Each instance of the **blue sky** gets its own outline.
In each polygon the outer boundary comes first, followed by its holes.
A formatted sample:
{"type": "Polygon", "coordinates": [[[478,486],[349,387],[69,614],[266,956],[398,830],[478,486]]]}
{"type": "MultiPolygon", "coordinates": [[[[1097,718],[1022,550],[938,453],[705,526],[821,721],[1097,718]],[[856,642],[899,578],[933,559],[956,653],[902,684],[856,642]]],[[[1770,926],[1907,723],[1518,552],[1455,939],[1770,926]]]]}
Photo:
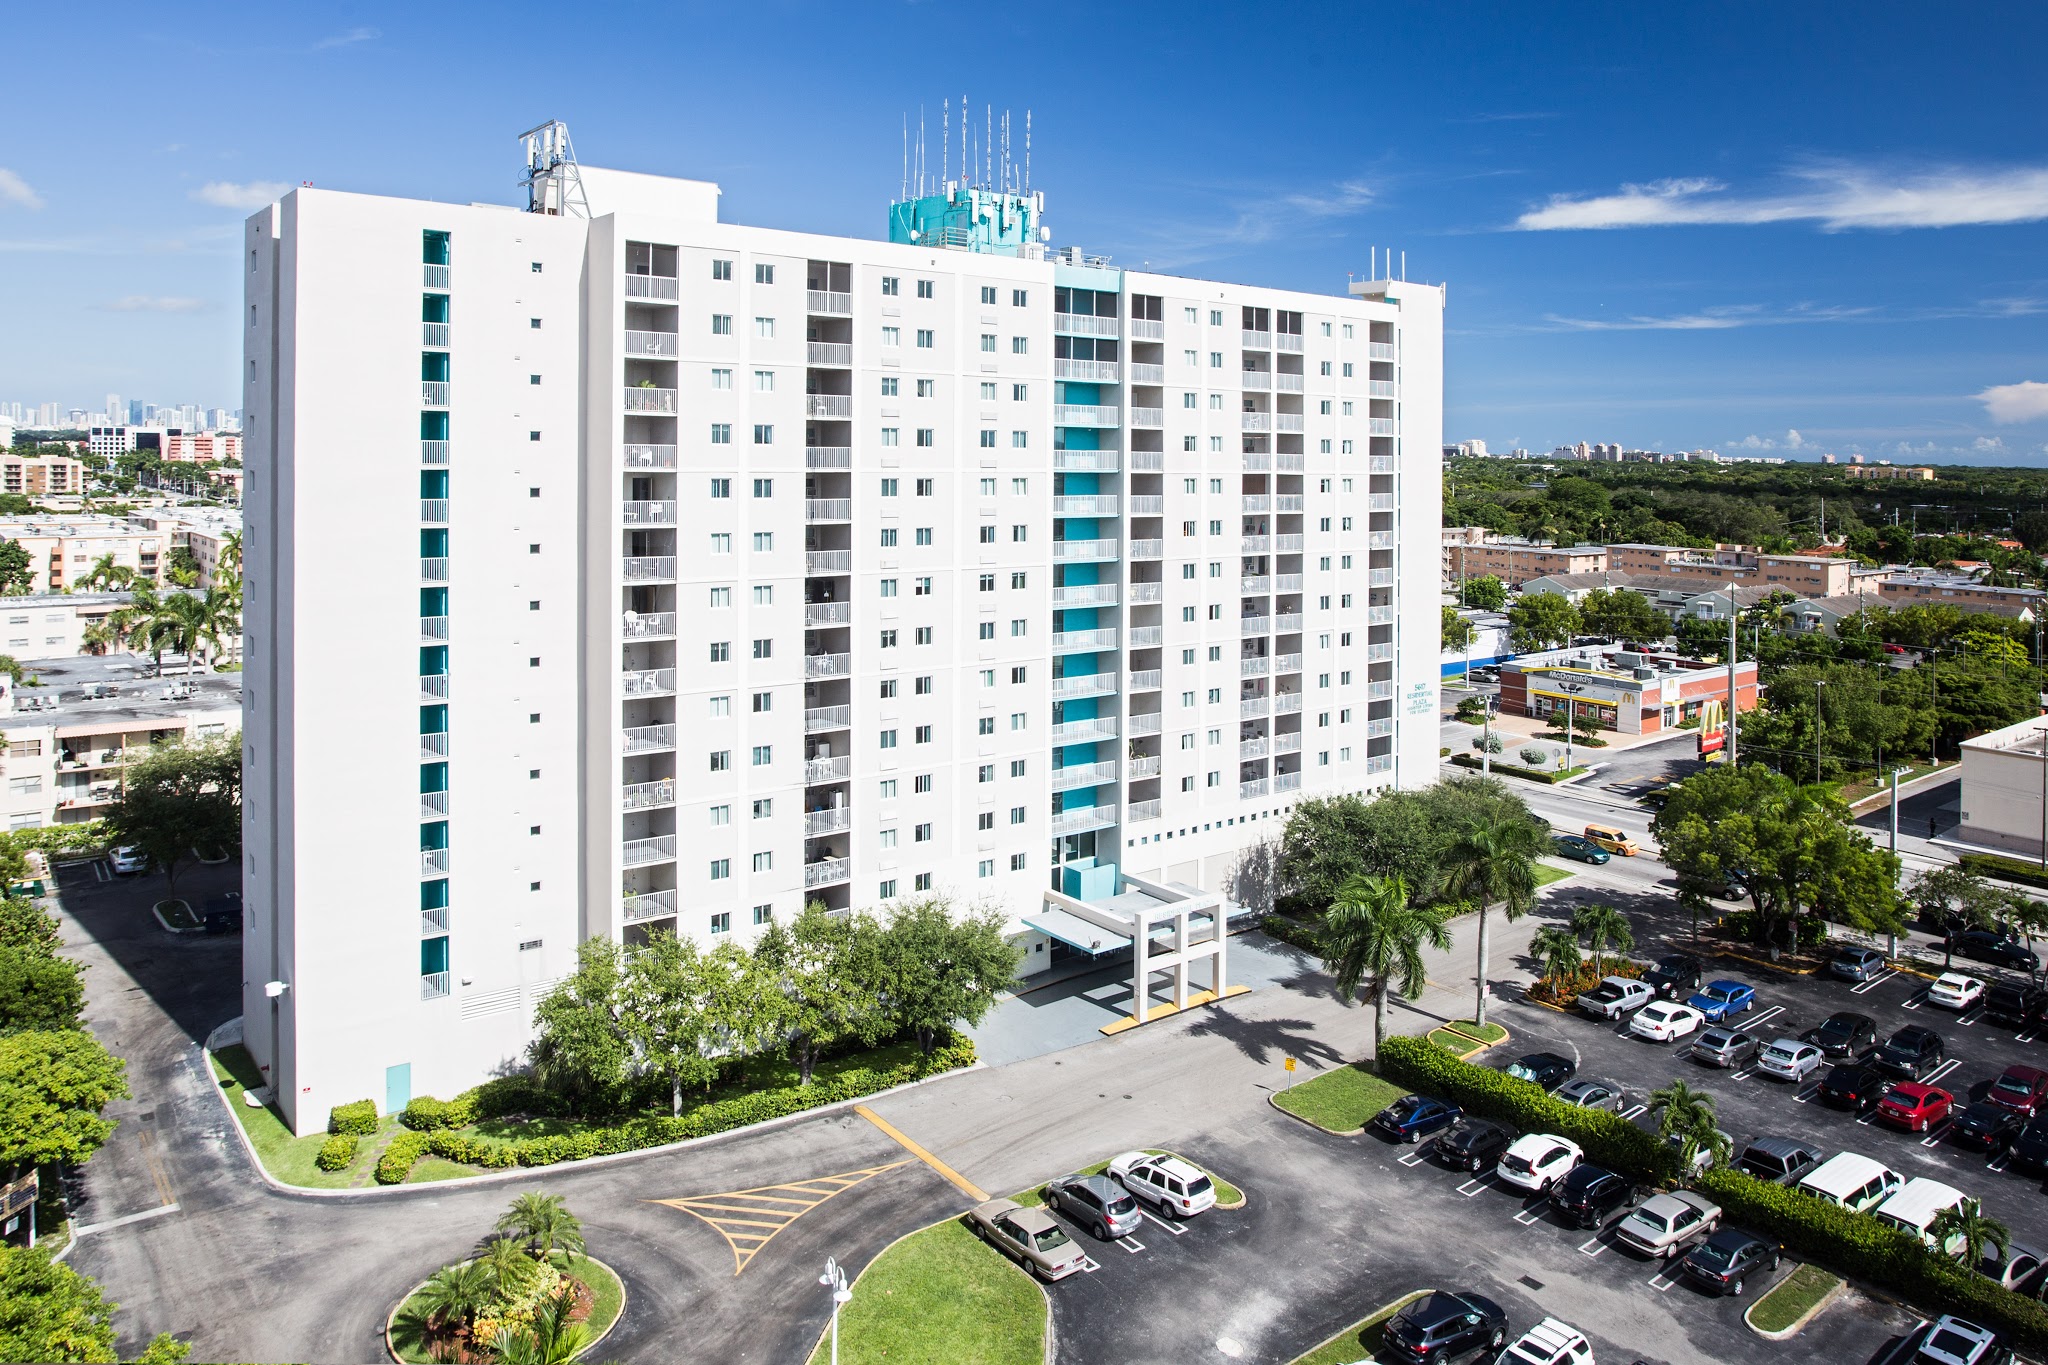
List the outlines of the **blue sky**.
{"type": "Polygon", "coordinates": [[[1539,449],[1579,438],[1662,448],[2048,464],[2048,111],[2039,82],[2048,8],[2035,4],[1562,5],[1122,6],[804,5],[489,5],[27,6],[11,16],[9,90],[19,135],[0,149],[0,243],[9,325],[0,329],[0,398],[96,406],[102,394],[233,405],[238,354],[238,221],[266,194],[293,183],[453,200],[512,200],[523,127],[563,117],[584,162],[719,180],[730,220],[877,236],[900,176],[902,118],[937,120],[942,99],[1033,112],[1034,172],[1056,240],[1154,268],[1337,293],[1374,246],[1405,250],[1410,277],[1450,282],[1446,437],[1539,449]]]}

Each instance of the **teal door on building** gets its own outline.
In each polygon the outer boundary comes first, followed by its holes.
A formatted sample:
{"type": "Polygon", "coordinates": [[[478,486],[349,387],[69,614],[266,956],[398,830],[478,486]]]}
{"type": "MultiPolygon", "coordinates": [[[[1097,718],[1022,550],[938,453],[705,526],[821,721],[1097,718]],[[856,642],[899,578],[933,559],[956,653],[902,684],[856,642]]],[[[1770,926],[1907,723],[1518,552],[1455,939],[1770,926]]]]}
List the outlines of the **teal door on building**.
{"type": "Polygon", "coordinates": [[[387,1066],[386,1075],[386,1091],[384,1111],[387,1115],[403,1112],[411,1099],[410,1063],[387,1066]]]}

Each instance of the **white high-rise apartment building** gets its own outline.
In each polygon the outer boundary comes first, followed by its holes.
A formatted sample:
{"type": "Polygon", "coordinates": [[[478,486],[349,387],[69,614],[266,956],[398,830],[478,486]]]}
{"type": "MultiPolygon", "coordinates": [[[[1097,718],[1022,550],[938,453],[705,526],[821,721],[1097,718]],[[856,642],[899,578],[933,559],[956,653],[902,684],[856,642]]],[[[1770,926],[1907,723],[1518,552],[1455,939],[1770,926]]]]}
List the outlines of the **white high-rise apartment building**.
{"type": "Polygon", "coordinates": [[[719,222],[714,184],[557,167],[534,213],[298,188],[247,222],[246,1038],[300,1132],[318,1129],[334,1103],[452,1094],[521,1057],[535,1001],[592,935],[637,943],[653,930],[745,942],[810,899],[854,909],[930,892],[1003,908],[1035,973],[1069,952],[1060,915],[1134,895],[1256,902],[1242,867],[1303,797],[1430,782],[1437,768],[1442,289],[1382,280],[1334,297],[1128,271],[1037,246],[1038,196],[960,187],[895,206],[890,242],[837,238],[719,222]]]}

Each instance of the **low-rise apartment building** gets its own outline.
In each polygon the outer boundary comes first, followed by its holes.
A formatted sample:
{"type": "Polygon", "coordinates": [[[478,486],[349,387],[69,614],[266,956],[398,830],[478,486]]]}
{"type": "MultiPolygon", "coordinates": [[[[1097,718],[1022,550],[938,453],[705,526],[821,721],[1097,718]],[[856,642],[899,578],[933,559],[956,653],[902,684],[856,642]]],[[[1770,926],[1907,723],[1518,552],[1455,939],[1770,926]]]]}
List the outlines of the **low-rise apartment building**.
{"type": "MultiPolygon", "coordinates": [[[[1501,712],[1541,718],[1555,717],[1561,727],[1568,709],[1575,718],[1591,716],[1623,735],[1655,734],[1701,720],[1703,711],[1713,707],[1725,714],[1730,684],[1728,667],[1681,658],[1674,654],[1580,649],[1527,657],[1501,665],[1501,712]]],[[[1758,691],[1755,661],[1737,663],[1734,681],[1736,710],[1743,713],[1757,706],[1758,691]]]]}
{"type": "Polygon", "coordinates": [[[1922,482],[1935,482],[1935,470],[1930,467],[1905,467],[1886,464],[1870,464],[1853,463],[1837,467],[1846,478],[1861,480],[1900,480],[1922,482]]]}
{"type": "Polygon", "coordinates": [[[18,660],[59,658],[86,653],[87,631],[132,600],[128,592],[52,593],[0,598],[0,650],[18,660]]]}
{"type": "Polygon", "coordinates": [[[85,472],[81,461],[67,456],[0,451],[0,492],[29,496],[54,495],[76,495],[84,490],[85,472]]]}
{"type": "Polygon", "coordinates": [[[1710,579],[1719,582],[1760,582],[1805,595],[1826,596],[1853,591],[1859,586],[1853,560],[1822,555],[1774,555],[1739,546],[1718,546],[1711,549],[1632,543],[1607,546],[1610,566],[1618,572],[1710,579]]]}
{"type": "Polygon", "coordinates": [[[239,513],[205,506],[179,505],[160,509],[139,510],[130,514],[130,520],[138,527],[167,536],[170,552],[182,548],[190,550],[201,574],[196,586],[203,591],[219,582],[219,564],[229,542],[241,535],[242,523],[239,513]]]}
{"type": "Polygon", "coordinates": [[[1489,528],[1481,526],[1442,527],[1441,581],[1445,592],[1452,593],[1456,591],[1459,580],[1454,552],[1456,547],[1489,543],[1499,540],[1498,533],[1489,528]]]}
{"type": "Polygon", "coordinates": [[[126,520],[101,513],[57,516],[0,517],[0,539],[19,542],[29,554],[32,576],[30,593],[62,592],[86,576],[99,559],[111,555],[114,563],[154,582],[170,549],[167,533],[144,529],[126,520]]]}
{"type": "Polygon", "coordinates": [[[1513,538],[1503,538],[1490,541],[1446,545],[1445,554],[1450,562],[1445,570],[1448,583],[1484,576],[1498,577],[1512,589],[1535,577],[1557,574],[1596,573],[1609,568],[1608,548],[1596,545],[1562,546],[1513,538]]]}
{"type": "Polygon", "coordinates": [[[1879,587],[1879,598],[1886,605],[1896,607],[1937,604],[1954,606],[1966,612],[1992,613],[2033,621],[2039,614],[2044,593],[2037,589],[1988,585],[1965,575],[1930,573],[1890,574],[1879,587]]]}
{"type": "Polygon", "coordinates": [[[1737,611],[1748,609],[1781,589],[1765,584],[1730,584],[1703,578],[1660,578],[1653,575],[1612,572],[1548,575],[1527,581],[1520,590],[1525,594],[1548,592],[1561,594],[1576,605],[1594,590],[1628,590],[1641,594],[1673,620],[1691,618],[1726,621],[1731,594],[1737,611]]]}

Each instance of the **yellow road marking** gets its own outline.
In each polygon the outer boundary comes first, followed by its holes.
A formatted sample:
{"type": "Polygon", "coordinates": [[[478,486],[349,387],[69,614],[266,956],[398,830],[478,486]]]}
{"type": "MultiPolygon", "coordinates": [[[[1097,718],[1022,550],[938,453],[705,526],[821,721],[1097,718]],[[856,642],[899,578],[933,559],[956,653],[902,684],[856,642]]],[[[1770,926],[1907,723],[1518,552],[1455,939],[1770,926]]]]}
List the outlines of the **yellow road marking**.
{"type": "Polygon", "coordinates": [[[649,1201],[679,1209],[709,1224],[726,1240],[735,1257],[735,1276],[741,1273],[778,1233],[809,1211],[870,1178],[910,1163],[901,1160],[887,1165],[798,1182],[704,1195],[649,1201]],[[807,1198],[793,1197],[789,1192],[811,1196],[807,1198]],[[767,1228],[767,1233],[745,1230],[767,1228]]]}
{"type": "Polygon", "coordinates": [[[865,1105],[856,1105],[853,1110],[978,1203],[987,1201],[989,1196],[963,1176],[885,1120],[865,1105]]]}

